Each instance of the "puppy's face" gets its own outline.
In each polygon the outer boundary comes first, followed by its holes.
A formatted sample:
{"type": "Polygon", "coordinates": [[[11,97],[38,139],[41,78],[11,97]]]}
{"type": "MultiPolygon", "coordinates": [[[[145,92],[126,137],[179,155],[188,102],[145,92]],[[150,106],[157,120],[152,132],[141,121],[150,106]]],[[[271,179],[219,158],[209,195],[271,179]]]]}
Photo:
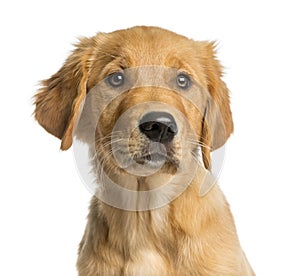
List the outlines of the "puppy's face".
{"type": "Polygon", "coordinates": [[[44,86],[36,97],[36,118],[49,132],[62,139],[62,150],[71,146],[76,121],[79,121],[75,135],[94,147],[96,156],[103,166],[110,170],[117,170],[129,173],[139,171],[146,176],[152,169],[174,174],[186,156],[196,156],[197,149],[201,146],[203,162],[206,168],[210,169],[210,152],[224,144],[233,129],[227,89],[221,78],[221,68],[214,56],[214,47],[212,43],[204,42],[196,42],[171,32],[159,28],[143,27],[137,27],[106,34],[99,34],[92,38],[82,39],[63,67],[51,78],[43,82],[44,86]]]}

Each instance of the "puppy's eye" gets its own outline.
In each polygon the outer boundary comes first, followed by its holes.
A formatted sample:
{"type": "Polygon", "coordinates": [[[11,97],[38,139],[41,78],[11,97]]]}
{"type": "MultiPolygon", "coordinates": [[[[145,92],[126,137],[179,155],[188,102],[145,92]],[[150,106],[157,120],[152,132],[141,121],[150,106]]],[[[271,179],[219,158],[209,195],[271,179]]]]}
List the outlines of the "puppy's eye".
{"type": "Polygon", "coordinates": [[[177,75],[177,86],[180,88],[185,90],[189,88],[191,84],[191,80],[189,76],[188,75],[184,73],[181,73],[177,75]]]}
{"type": "Polygon", "coordinates": [[[112,74],[108,76],[107,80],[108,84],[112,86],[113,87],[119,87],[123,85],[125,80],[124,74],[121,72],[115,72],[117,73],[112,73],[112,74]]]}

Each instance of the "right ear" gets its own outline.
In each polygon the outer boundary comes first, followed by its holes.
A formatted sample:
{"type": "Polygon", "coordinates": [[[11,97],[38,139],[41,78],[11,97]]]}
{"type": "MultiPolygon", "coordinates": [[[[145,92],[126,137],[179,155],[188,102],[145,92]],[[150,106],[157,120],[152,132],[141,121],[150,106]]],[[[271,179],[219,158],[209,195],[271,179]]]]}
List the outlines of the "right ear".
{"type": "Polygon", "coordinates": [[[67,150],[72,144],[73,130],[78,119],[87,91],[86,92],[87,81],[91,65],[93,48],[92,50],[92,38],[82,38],[76,46],[76,48],[65,62],[61,69],[50,78],[41,82],[42,87],[35,96],[35,103],[36,107],[34,112],[35,118],[48,132],[62,140],[61,145],[61,150],[67,150]]]}
{"type": "Polygon", "coordinates": [[[215,150],[223,146],[233,131],[233,123],[230,105],[229,91],[222,79],[222,67],[215,56],[215,44],[210,42],[202,42],[198,43],[203,56],[202,63],[205,69],[207,81],[207,89],[209,93],[209,97],[207,101],[203,117],[201,138],[200,138],[203,161],[206,169],[211,170],[211,151],[215,150]]]}

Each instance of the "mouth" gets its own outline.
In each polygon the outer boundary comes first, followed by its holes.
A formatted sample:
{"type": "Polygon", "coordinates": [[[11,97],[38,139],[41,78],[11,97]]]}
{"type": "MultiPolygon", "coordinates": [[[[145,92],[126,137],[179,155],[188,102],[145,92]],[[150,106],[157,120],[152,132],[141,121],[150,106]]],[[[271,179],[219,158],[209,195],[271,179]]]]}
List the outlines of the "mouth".
{"type": "Polygon", "coordinates": [[[142,165],[155,166],[153,167],[161,166],[164,164],[172,165],[177,167],[179,165],[179,161],[173,157],[168,154],[156,153],[150,153],[152,154],[148,154],[141,156],[135,156],[133,159],[137,164],[142,165]]]}
{"type": "Polygon", "coordinates": [[[167,158],[168,157],[160,153],[151,153],[153,154],[149,154],[138,157],[135,157],[133,158],[136,163],[143,165],[146,163],[160,163],[164,162],[167,158]]]}

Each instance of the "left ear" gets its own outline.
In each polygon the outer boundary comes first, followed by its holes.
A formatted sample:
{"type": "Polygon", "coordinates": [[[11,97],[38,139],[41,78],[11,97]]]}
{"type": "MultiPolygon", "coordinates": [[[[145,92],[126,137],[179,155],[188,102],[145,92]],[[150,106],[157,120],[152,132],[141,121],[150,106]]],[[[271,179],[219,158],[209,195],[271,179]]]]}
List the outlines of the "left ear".
{"type": "Polygon", "coordinates": [[[201,63],[204,69],[206,75],[207,87],[209,94],[209,98],[207,101],[205,111],[203,115],[202,130],[200,140],[201,144],[202,156],[204,164],[207,169],[211,169],[211,161],[210,157],[211,151],[215,150],[224,145],[230,135],[233,131],[233,126],[232,115],[230,107],[229,91],[222,79],[222,67],[216,58],[215,53],[215,44],[210,42],[200,42],[202,54],[202,59],[201,63]]]}
{"type": "Polygon", "coordinates": [[[92,39],[84,38],[76,45],[76,48],[66,61],[59,71],[47,80],[42,81],[42,87],[35,96],[35,103],[36,107],[34,113],[36,119],[47,131],[61,140],[61,150],[67,150],[72,144],[72,140],[73,130],[80,114],[81,108],[87,92],[86,89],[91,57],[92,47],[91,48],[92,39]]]}

